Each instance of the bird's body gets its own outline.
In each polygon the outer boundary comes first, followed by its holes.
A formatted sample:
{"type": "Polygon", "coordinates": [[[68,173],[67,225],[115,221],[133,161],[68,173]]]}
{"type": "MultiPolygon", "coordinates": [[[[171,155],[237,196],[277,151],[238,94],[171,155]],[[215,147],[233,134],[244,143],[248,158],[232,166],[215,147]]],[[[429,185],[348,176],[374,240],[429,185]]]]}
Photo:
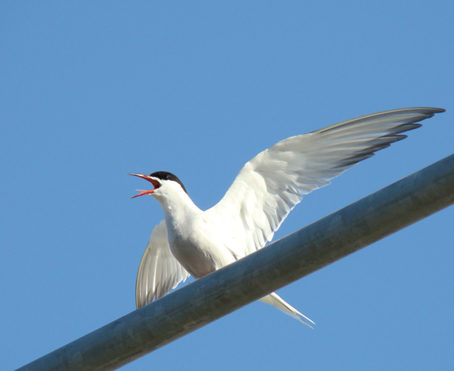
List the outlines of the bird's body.
{"type": "MultiPolygon", "coordinates": [[[[243,167],[226,194],[218,204],[205,211],[200,210],[191,200],[180,180],[173,174],[166,172],[155,172],[150,175],[132,174],[152,182],[154,189],[142,192],[136,196],[149,194],[158,200],[164,212],[165,219],[155,227],[140,265],[136,285],[136,306],[140,307],[160,298],[190,275],[200,278],[245,256],[263,247],[272,237],[292,208],[307,194],[330,183],[332,179],[357,163],[373,155],[375,151],[388,147],[391,143],[406,138],[400,133],[420,127],[415,123],[445,110],[434,108],[410,108],[379,113],[343,122],[314,132],[285,139],[257,155],[243,167]]],[[[275,294],[271,293],[260,300],[274,306],[308,325],[310,320],[275,294]]]]}
{"type": "Polygon", "coordinates": [[[234,257],[226,247],[229,241],[223,241],[212,232],[221,230],[222,224],[220,218],[210,218],[210,213],[205,213],[194,204],[187,194],[180,192],[171,200],[179,203],[169,202],[167,198],[163,200],[158,199],[160,202],[165,214],[165,219],[169,245],[172,253],[175,257],[190,274],[196,278],[200,278],[218,269],[235,261],[234,257]],[[185,206],[180,209],[177,204],[185,206]],[[178,200],[180,196],[185,200],[178,200]]]}

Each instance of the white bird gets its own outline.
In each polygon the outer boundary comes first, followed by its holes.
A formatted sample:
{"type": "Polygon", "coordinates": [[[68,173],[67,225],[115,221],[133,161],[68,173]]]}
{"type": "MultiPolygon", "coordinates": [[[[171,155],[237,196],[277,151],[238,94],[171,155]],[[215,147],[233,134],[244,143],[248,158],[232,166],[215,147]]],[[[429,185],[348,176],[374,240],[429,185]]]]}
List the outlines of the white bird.
{"type": "MultiPolygon", "coordinates": [[[[422,107],[401,109],[372,114],[336,124],[307,134],[287,138],[260,153],[245,164],[221,201],[204,212],[193,203],[181,181],[172,173],[160,171],[149,175],[131,174],[151,182],[154,189],[142,191],[134,197],[150,194],[161,204],[165,218],[153,230],[139,267],[136,284],[136,303],[137,309],[162,297],[190,275],[198,279],[247,255],[260,249],[273,238],[274,234],[288,214],[301,200],[304,195],[329,184],[331,180],[359,162],[372,156],[377,151],[387,147],[392,143],[407,138],[401,133],[421,127],[417,122],[444,111],[443,109],[422,107]]],[[[271,305],[311,327],[308,322],[313,322],[273,292],[259,300],[271,305]]]]}

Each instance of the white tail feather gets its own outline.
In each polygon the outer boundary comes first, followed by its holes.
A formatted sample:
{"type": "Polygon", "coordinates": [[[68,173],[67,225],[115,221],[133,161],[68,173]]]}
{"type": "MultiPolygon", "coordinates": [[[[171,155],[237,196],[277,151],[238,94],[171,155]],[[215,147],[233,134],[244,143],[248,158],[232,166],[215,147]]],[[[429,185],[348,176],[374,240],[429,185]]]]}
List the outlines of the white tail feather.
{"type": "Polygon", "coordinates": [[[313,321],[307,317],[287,303],[282,299],[275,293],[272,293],[260,299],[260,301],[271,305],[275,307],[284,313],[300,321],[312,329],[314,328],[306,321],[308,321],[315,325],[313,321]]]}

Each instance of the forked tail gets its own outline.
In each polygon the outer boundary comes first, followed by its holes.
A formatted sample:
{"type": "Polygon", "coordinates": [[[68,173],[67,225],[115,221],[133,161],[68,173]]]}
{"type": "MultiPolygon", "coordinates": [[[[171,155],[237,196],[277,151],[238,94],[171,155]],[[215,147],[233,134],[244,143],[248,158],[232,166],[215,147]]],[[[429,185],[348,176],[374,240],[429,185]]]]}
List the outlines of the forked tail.
{"type": "Polygon", "coordinates": [[[271,305],[275,307],[286,314],[300,321],[309,327],[313,329],[309,322],[315,325],[313,321],[307,317],[287,303],[282,299],[275,293],[272,293],[260,299],[260,301],[271,305]]]}

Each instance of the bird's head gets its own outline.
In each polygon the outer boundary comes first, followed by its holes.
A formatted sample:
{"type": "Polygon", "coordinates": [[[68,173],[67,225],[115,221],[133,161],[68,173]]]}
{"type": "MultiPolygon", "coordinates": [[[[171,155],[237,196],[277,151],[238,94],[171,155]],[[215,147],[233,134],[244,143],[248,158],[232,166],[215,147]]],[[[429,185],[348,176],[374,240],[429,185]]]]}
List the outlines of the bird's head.
{"type": "Polygon", "coordinates": [[[161,198],[169,197],[176,192],[184,191],[187,195],[187,192],[184,186],[177,176],[171,173],[163,171],[160,171],[147,175],[133,173],[127,174],[139,177],[148,181],[152,184],[154,188],[150,190],[138,190],[140,193],[130,198],[134,198],[145,195],[150,195],[159,200],[161,198]]]}

